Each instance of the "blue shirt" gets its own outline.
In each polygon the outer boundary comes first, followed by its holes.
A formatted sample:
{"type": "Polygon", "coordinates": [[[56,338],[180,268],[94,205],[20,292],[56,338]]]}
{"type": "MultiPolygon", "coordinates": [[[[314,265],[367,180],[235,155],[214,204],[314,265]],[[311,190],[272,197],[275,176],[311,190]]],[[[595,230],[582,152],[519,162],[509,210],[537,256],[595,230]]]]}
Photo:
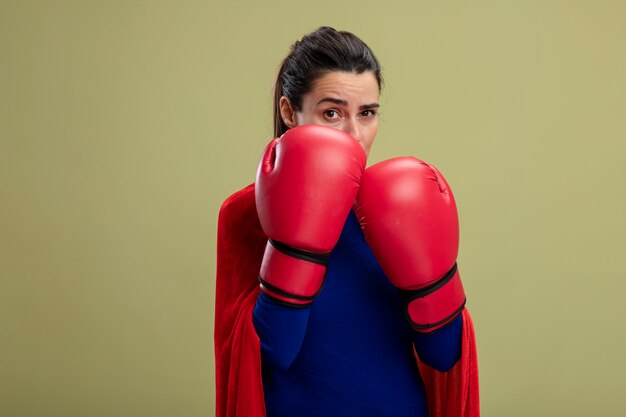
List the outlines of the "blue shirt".
{"type": "Polygon", "coordinates": [[[460,316],[450,324],[431,334],[418,334],[409,327],[398,292],[387,280],[365,240],[356,216],[351,212],[336,246],[330,256],[324,287],[311,306],[304,308],[289,307],[277,303],[263,293],[259,296],[253,315],[254,324],[260,339],[265,401],[267,417],[300,416],[376,416],[411,417],[428,416],[425,393],[413,353],[414,345],[422,360],[442,372],[450,369],[459,358],[462,321],[460,316]]]}

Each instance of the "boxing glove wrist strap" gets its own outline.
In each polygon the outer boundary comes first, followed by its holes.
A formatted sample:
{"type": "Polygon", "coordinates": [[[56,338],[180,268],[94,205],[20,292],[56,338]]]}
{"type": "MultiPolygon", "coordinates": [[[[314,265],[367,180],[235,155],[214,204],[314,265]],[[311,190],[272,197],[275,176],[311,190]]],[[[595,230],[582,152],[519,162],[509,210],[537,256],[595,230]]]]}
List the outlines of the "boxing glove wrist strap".
{"type": "Polygon", "coordinates": [[[328,254],[319,254],[297,249],[273,240],[269,240],[266,248],[258,278],[261,284],[261,289],[269,296],[280,303],[292,306],[306,306],[311,304],[321,289],[324,281],[328,259],[328,254]]]}
{"type": "Polygon", "coordinates": [[[315,263],[326,266],[328,264],[328,260],[329,254],[317,253],[306,251],[299,249],[291,247],[281,242],[272,239],[268,239],[269,243],[275,248],[284,253],[295,258],[309,262],[315,263]]]}
{"type": "Polygon", "coordinates": [[[456,262],[446,275],[429,286],[414,290],[400,290],[401,296],[405,299],[406,305],[406,315],[415,331],[425,333],[429,333],[436,330],[450,322],[460,314],[464,307],[466,300],[462,284],[456,262]]]}

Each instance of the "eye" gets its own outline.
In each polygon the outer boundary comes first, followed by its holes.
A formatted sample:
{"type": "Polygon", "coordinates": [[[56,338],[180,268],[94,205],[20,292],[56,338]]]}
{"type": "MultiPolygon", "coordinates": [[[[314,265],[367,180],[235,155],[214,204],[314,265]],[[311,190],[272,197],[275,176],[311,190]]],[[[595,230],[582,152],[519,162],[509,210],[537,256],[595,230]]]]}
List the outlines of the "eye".
{"type": "Polygon", "coordinates": [[[324,116],[328,119],[332,120],[336,120],[339,116],[339,114],[336,110],[332,109],[329,109],[324,111],[324,116]]]}
{"type": "Polygon", "coordinates": [[[364,117],[374,117],[377,113],[377,111],[373,109],[368,109],[361,112],[361,116],[364,117]]]}

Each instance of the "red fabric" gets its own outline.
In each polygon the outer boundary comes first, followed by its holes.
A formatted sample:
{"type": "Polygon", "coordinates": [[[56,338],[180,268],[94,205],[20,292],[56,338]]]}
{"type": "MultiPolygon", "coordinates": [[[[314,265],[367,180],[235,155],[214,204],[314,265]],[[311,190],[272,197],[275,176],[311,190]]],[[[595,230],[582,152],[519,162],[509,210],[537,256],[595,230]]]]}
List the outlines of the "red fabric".
{"type": "MultiPolygon", "coordinates": [[[[260,343],[252,322],[252,314],[259,290],[257,277],[267,239],[263,233],[257,215],[254,197],[254,185],[252,184],[230,196],[223,204],[218,218],[215,329],[214,333],[216,362],[216,417],[265,417],[265,413],[261,369],[260,343]]],[[[473,324],[468,312],[463,310],[463,338],[461,359],[450,372],[441,373],[418,361],[420,372],[424,380],[429,401],[430,417],[479,417],[478,371],[473,324]]]]}
{"type": "Polygon", "coordinates": [[[215,316],[216,392],[217,417],[265,417],[260,358],[260,343],[252,322],[252,313],[259,291],[259,284],[257,278],[265,246],[267,240],[261,229],[256,210],[253,184],[229,197],[223,204],[218,218],[216,295],[215,316]]]}

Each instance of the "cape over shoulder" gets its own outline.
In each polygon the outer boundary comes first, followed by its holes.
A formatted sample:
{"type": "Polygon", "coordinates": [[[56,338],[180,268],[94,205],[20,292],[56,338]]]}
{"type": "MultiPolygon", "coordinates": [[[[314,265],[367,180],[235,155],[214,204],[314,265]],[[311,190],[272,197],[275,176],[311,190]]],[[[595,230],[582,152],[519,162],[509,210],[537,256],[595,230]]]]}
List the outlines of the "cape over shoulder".
{"type": "Polygon", "coordinates": [[[259,292],[258,275],[267,238],[262,231],[256,210],[254,195],[254,185],[251,184],[227,198],[221,206],[218,221],[215,317],[214,333],[216,377],[216,416],[221,417],[264,417],[265,413],[262,383],[260,351],[260,343],[252,322],[252,312],[259,292]]]}

